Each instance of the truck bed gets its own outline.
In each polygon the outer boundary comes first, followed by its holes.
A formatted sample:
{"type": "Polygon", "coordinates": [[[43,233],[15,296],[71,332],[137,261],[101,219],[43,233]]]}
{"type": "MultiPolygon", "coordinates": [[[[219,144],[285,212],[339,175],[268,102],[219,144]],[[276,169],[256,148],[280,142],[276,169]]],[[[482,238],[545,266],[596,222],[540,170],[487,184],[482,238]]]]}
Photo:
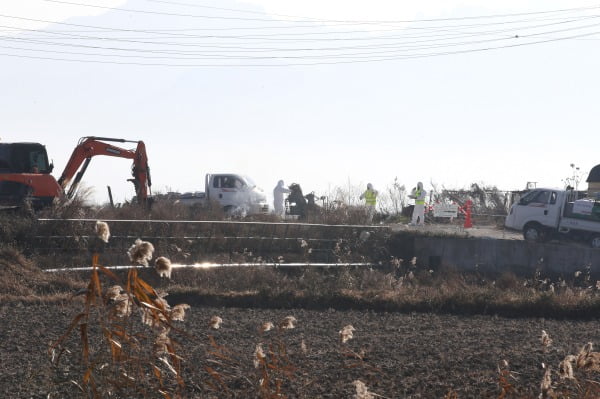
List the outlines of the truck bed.
{"type": "Polygon", "coordinates": [[[596,201],[596,203],[591,214],[589,215],[578,213],[573,212],[573,208],[574,204],[573,202],[569,202],[565,204],[565,208],[563,212],[563,217],[568,218],[600,222],[600,202],[596,201]]]}
{"type": "Polygon", "coordinates": [[[560,229],[581,230],[591,232],[596,232],[600,233],[600,213],[595,211],[597,207],[594,207],[594,212],[589,215],[582,214],[573,212],[573,202],[566,203],[563,213],[563,216],[560,222],[560,229]]]}

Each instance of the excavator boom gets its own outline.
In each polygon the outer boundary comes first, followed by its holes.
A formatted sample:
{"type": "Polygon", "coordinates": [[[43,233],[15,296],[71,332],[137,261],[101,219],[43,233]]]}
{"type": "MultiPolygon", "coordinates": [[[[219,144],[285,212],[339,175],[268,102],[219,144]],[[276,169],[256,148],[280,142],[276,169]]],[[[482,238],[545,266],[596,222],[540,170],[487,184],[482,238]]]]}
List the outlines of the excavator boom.
{"type": "Polygon", "coordinates": [[[66,194],[67,198],[72,198],[74,195],[80,182],[88,167],[92,157],[102,155],[107,156],[124,158],[133,160],[132,171],[132,178],[127,180],[133,182],[138,202],[145,203],[151,194],[151,181],[147,155],[145,145],[143,141],[135,141],[113,138],[89,136],[87,137],[82,137],[73,152],[58,181],[58,183],[62,188],[66,194]],[[109,142],[128,143],[137,143],[136,149],[124,149],[111,144],[109,142]]]}

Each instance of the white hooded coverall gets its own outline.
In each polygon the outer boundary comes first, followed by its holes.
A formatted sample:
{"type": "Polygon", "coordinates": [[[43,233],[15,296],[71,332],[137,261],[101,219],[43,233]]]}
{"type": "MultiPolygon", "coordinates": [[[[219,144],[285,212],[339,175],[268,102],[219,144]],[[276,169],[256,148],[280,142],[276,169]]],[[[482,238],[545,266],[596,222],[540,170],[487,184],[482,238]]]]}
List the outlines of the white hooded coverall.
{"type": "Polygon", "coordinates": [[[284,204],[284,194],[289,194],[291,191],[284,186],[284,181],[280,180],[277,185],[273,190],[274,202],[274,211],[277,216],[283,217],[285,213],[284,204]]]}

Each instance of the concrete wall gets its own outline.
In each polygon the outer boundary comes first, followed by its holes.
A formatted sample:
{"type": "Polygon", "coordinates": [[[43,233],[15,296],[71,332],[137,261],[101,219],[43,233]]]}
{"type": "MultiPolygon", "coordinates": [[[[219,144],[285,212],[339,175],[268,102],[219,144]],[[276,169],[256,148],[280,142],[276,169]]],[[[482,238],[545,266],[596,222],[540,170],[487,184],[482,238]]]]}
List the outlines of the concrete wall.
{"type": "MultiPolygon", "coordinates": [[[[521,240],[501,240],[481,238],[465,238],[418,236],[406,237],[404,234],[402,239],[395,239],[404,243],[401,253],[397,251],[397,255],[406,259],[416,255],[418,264],[434,269],[445,266],[456,268],[462,270],[479,270],[483,272],[500,273],[507,271],[511,271],[519,275],[532,276],[539,267],[546,275],[561,275],[565,277],[571,277],[577,270],[582,271],[589,266],[593,276],[600,277],[600,249],[593,249],[571,244],[543,244],[531,243],[521,240]],[[408,253],[412,246],[412,254],[408,253]]],[[[390,247],[392,253],[396,252],[390,247]]]]}

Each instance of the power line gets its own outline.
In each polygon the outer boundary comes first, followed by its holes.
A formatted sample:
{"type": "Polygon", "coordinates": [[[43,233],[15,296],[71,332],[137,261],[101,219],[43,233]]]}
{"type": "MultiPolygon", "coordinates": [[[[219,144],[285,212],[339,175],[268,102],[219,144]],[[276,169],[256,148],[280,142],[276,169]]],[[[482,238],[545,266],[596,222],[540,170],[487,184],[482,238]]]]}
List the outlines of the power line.
{"type": "MultiPolygon", "coordinates": [[[[331,31],[326,31],[320,26],[293,25],[273,26],[216,27],[206,28],[176,28],[162,29],[158,28],[148,29],[124,29],[108,27],[102,27],[45,20],[36,19],[0,14],[2,16],[7,18],[18,19],[77,27],[86,27],[89,29],[83,30],[59,30],[53,29],[54,32],[91,33],[103,33],[109,31],[143,32],[160,33],[167,32],[218,31],[257,30],[281,29],[286,30],[316,28],[320,30],[313,32],[279,33],[275,33],[272,35],[307,34],[335,34],[358,33],[386,32],[400,30],[433,30],[443,28],[468,28],[482,26],[502,25],[538,21],[564,19],[565,17],[556,16],[552,17],[534,18],[504,21],[479,23],[460,24],[425,26],[415,26],[407,24],[403,24],[399,26],[394,26],[387,29],[367,29],[359,31],[355,30],[331,31]]],[[[353,26],[358,25],[355,23],[331,23],[330,26],[353,26]]],[[[9,30],[12,32],[18,31],[19,27],[9,30]]]]}
{"type": "MultiPolygon", "coordinates": [[[[342,41],[368,41],[372,42],[385,40],[394,41],[403,38],[411,39],[432,38],[438,38],[436,40],[447,40],[455,38],[470,37],[478,35],[485,35],[503,33],[517,30],[517,28],[507,28],[488,31],[467,31],[463,32],[459,31],[452,31],[448,32],[447,30],[435,31],[431,34],[423,35],[408,35],[404,34],[387,36],[386,35],[357,37],[350,35],[346,37],[314,38],[286,39],[274,40],[268,35],[187,35],[184,36],[177,35],[173,38],[200,39],[221,39],[225,40],[238,39],[253,40],[251,41],[270,39],[269,41],[275,41],[312,42],[325,41],[333,42],[342,41]]],[[[93,36],[69,33],[65,33],[65,31],[51,31],[44,31],[44,32],[55,36],[60,36],[64,38],[108,41],[129,42],[138,44],[183,46],[186,47],[197,45],[192,43],[164,42],[125,38],[121,37],[93,36]]],[[[600,15],[593,15],[578,18],[543,24],[522,26],[517,27],[520,32],[529,30],[557,25],[569,24],[586,20],[599,18],[600,15]]],[[[104,28],[110,31],[121,32],[151,33],[154,31],[113,28],[104,28]]],[[[9,18],[48,23],[52,21],[29,18],[0,15],[9,18]]],[[[63,23],[70,26],[99,28],[85,25],[63,23]]],[[[23,31],[38,32],[36,29],[28,29],[22,28],[23,31]]],[[[5,25],[0,26],[8,28],[10,27],[5,25]]],[[[149,39],[157,39],[150,37],[149,39]]]]}
{"type": "MultiPolygon", "coordinates": [[[[351,36],[354,34],[363,33],[396,32],[415,30],[434,32],[430,35],[425,35],[411,36],[402,34],[403,37],[409,37],[416,38],[443,35],[461,35],[466,34],[462,31],[456,30],[453,28],[468,28],[480,26],[485,26],[487,27],[498,24],[505,25],[532,21],[509,21],[499,23],[467,25],[456,25],[445,27],[436,27],[410,27],[399,29],[348,30],[344,31],[291,32],[287,32],[275,34],[231,35],[227,35],[169,34],[169,30],[137,30],[131,29],[123,30],[116,28],[111,28],[113,31],[122,32],[122,31],[134,33],[160,34],[162,32],[167,32],[169,36],[141,37],[132,37],[134,38],[121,37],[118,39],[130,39],[135,40],[145,38],[156,40],[175,37],[185,39],[185,38],[194,39],[210,38],[227,39],[257,39],[274,37],[279,38],[290,36],[300,36],[309,37],[307,40],[331,40],[328,38],[320,39],[310,38],[310,36],[339,35],[347,36],[349,40],[376,40],[388,37],[398,37],[396,36],[368,35],[362,38],[358,38],[351,36]]],[[[535,25],[522,26],[493,31],[477,31],[473,33],[480,33],[499,32],[517,29],[530,29],[561,24],[576,22],[600,17],[600,15],[591,15],[568,20],[562,19],[557,22],[535,25]]],[[[35,32],[57,34],[92,33],[111,33],[104,30],[62,30],[40,31],[36,29],[31,29],[28,31],[35,32]]],[[[19,31],[19,27],[15,27],[4,31],[11,32],[19,31]]],[[[12,18],[21,19],[21,17],[7,17],[12,18]]],[[[114,37],[105,37],[105,39],[111,39],[114,37]]],[[[47,22],[43,20],[35,20],[41,22],[47,22]]],[[[78,38],[82,36],[75,36],[72,38],[78,38]]],[[[280,39],[283,40],[295,40],[293,39],[280,39]]]]}
{"type": "Polygon", "coordinates": [[[258,63],[244,64],[185,64],[163,63],[125,62],[97,60],[72,59],[52,57],[32,56],[18,54],[0,53],[0,56],[4,56],[31,59],[87,63],[122,65],[150,66],[171,67],[277,67],[329,65],[340,64],[369,63],[375,62],[403,60],[444,56],[496,50],[508,48],[520,47],[573,39],[600,34],[600,30],[566,37],[556,38],[552,38],[525,43],[508,44],[500,46],[431,53],[419,54],[408,54],[401,56],[379,57],[374,57],[366,59],[360,59],[325,61],[298,63],[280,63],[262,64],[258,63]]]}
{"type": "MultiPolygon", "coordinates": [[[[600,5],[596,6],[571,8],[541,11],[517,13],[497,14],[486,15],[427,19],[403,20],[340,20],[322,19],[303,17],[298,17],[303,19],[301,19],[290,22],[309,22],[332,23],[340,22],[362,24],[411,23],[418,22],[451,21],[490,18],[499,18],[529,15],[536,15],[552,13],[590,10],[600,8],[600,5]]],[[[82,6],[116,11],[171,16],[197,18],[253,21],[270,22],[275,19],[263,19],[215,16],[192,14],[172,13],[113,7],[94,5],[63,0],[42,0],[48,2],[82,6]]],[[[176,2],[171,2],[163,1],[163,3],[169,3],[173,4],[176,2]]],[[[274,21],[283,22],[279,19],[274,21]]],[[[229,9],[235,11],[240,11],[233,9],[229,9]]]]}
{"type": "MultiPolygon", "coordinates": [[[[493,16],[448,18],[435,20],[413,20],[431,25],[435,21],[444,23],[436,26],[413,26],[391,29],[358,30],[335,32],[329,31],[289,32],[245,35],[233,34],[194,34],[182,33],[181,29],[139,29],[93,26],[6,15],[0,17],[33,22],[52,23],[86,30],[45,30],[20,28],[20,31],[30,32],[29,36],[0,36],[0,41],[18,43],[20,45],[5,45],[1,48],[35,54],[1,54],[5,56],[35,59],[127,65],[162,66],[287,66],[340,64],[399,60],[476,52],[588,37],[599,33],[588,31],[599,27],[600,23],[582,24],[600,17],[600,15],[566,16],[558,17],[558,13],[595,9],[600,7],[581,7],[577,8],[527,13],[499,14],[493,16]],[[566,37],[547,37],[574,31],[584,32],[566,37]],[[489,18],[507,18],[507,15],[514,19],[479,22],[489,18]],[[139,38],[123,37],[123,33],[143,35],[139,38]],[[382,35],[361,35],[372,31],[386,32],[382,35]],[[228,61],[224,64],[210,63],[196,63],[200,61],[228,61]],[[35,53],[60,55],[55,57],[36,55],[35,53]],[[175,62],[154,62],[145,60],[171,60],[175,62]],[[518,39],[519,43],[501,44],[518,39]],[[101,35],[90,35],[90,29],[101,35]],[[48,36],[31,35],[40,32],[48,36]],[[542,36],[545,40],[531,40],[542,36]],[[128,59],[123,63],[115,59],[128,59]],[[186,65],[179,61],[189,61],[186,65]]],[[[163,0],[145,0],[150,2],[194,6],[189,4],[163,0]]],[[[55,3],[82,4],[59,0],[44,0],[55,3]]],[[[11,26],[0,25],[4,28],[19,29],[11,26]]],[[[170,16],[174,13],[162,13],[170,16]]]]}
{"type": "MultiPolygon", "coordinates": [[[[233,50],[245,52],[261,52],[272,51],[276,52],[307,51],[328,51],[355,50],[367,48],[374,49],[393,49],[401,47],[422,48],[431,48],[449,46],[468,45],[500,40],[515,37],[515,29],[505,29],[440,35],[408,36],[398,36],[369,38],[373,42],[366,44],[354,44],[353,40],[359,42],[364,38],[345,38],[343,42],[352,44],[341,46],[313,46],[307,47],[303,45],[299,47],[256,47],[253,42],[249,48],[246,43],[234,42],[235,45],[229,45],[225,43],[215,44],[209,42],[193,43],[161,42],[142,40],[133,40],[121,38],[113,38],[79,35],[51,31],[47,32],[56,35],[53,39],[61,40],[65,38],[108,42],[113,41],[118,43],[129,44],[159,46],[167,46],[189,48],[205,48],[220,49],[224,52],[233,50]],[[464,41],[469,38],[491,36],[491,35],[500,36],[482,40],[464,41]],[[409,40],[399,41],[399,39],[411,39],[409,40]],[[513,32],[509,36],[507,32],[513,32]],[[458,42],[459,38],[464,40],[458,42]],[[385,43],[380,42],[385,39],[385,43]]],[[[38,37],[28,38],[17,38],[10,36],[0,36],[0,40],[9,41],[16,41],[67,47],[103,49],[122,51],[134,51],[188,55],[197,52],[196,50],[189,51],[165,49],[152,50],[135,48],[111,47],[106,46],[68,43],[44,40],[38,37]]],[[[543,34],[559,33],[572,30],[595,27],[596,24],[575,26],[557,30],[529,33],[532,29],[545,28],[550,26],[570,24],[580,20],[566,20],[552,23],[521,27],[518,32],[521,37],[543,34]]],[[[599,18],[600,16],[592,16],[585,19],[599,18]]],[[[237,36],[230,36],[229,38],[237,38],[237,36]]],[[[331,39],[335,43],[338,39],[331,39]]]]}

